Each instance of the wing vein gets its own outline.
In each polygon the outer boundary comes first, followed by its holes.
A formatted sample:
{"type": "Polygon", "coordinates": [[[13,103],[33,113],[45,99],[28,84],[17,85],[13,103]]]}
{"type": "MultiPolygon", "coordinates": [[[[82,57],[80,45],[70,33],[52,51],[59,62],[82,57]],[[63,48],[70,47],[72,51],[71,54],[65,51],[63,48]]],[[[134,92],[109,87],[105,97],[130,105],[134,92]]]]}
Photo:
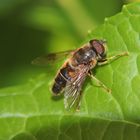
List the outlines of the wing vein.
{"type": "Polygon", "coordinates": [[[74,105],[74,107],[78,107],[80,103],[81,97],[81,89],[84,82],[88,73],[89,69],[89,67],[85,67],[84,64],[81,68],[80,66],[80,69],[78,73],[76,75],[71,81],[67,83],[65,88],[64,95],[65,98],[64,99],[65,108],[68,108],[69,109],[73,107],[74,105]]]}

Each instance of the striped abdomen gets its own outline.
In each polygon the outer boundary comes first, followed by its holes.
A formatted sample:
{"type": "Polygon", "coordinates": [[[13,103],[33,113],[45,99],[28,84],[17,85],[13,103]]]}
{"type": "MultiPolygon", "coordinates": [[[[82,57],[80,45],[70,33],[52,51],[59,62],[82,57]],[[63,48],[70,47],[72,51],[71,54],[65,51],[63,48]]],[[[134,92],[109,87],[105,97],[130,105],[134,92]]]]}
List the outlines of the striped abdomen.
{"type": "Polygon", "coordinates": [[[52,88],[52,92],[57,95],[57,94],[61,93],[64,88],[65,88],[67,81],[69,81],[71,78],[69,74],[70,73],[74,73],[75,71],[76,70],[72,69],[68,63],[68,61],[65,66],[61,68],[56,77],[55,76],[55,80],[52,88]]]}

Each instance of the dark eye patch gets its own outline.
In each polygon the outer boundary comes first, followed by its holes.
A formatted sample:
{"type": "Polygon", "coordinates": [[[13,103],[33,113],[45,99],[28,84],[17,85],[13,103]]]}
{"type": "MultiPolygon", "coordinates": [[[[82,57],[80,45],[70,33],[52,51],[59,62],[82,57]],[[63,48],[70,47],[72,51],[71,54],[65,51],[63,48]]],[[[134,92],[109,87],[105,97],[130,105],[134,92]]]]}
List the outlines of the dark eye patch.
{"type": "Polygon", "coordinates": [[[91,40],[90,43],[96,51],[97,53],[101,55],[102,54],[103,54],[105,50],[103,45],[100,40],[91,40]]]}

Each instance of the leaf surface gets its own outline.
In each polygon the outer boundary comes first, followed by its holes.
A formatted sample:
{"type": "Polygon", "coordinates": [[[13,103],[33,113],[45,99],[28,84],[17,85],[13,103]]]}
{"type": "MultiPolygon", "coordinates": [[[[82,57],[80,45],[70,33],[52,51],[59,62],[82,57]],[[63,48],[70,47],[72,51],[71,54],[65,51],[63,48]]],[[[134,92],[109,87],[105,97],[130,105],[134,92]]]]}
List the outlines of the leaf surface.
{"type": "Polygon", "coordinates": [[[106,39],[108,47],[108,56],[127,51],[131,54],[127,57],[123,57],[105,66],[96,69],[96,77],[112,89],[112,94],[108,94],[101,88],[92,85],[91,82],[87,82],[84,87],[83,92],[84,95],[82,100],[80,112],[69,112],[64,109],[63,101],[63,97],[58,97],[54,98],[51,96],[50,87],[53,79],[47,74],[43,74],[34,79],[30,80],[26,85],[11,87],[0,90],[0,140],[34,140],[59,139],[57,140],[66,139],[64,140],[81,139],[90,140],[91,138],[97,140],[118,140],[122,139],[131,140],[140,139],[140,85],[139,87],[140,79],[140,8],[140,3],[135,3],[123,7],[122,12],[110,18],[106,18],[104,24],[91,32],[84,42],[90,41],[88,39],[99,38],[106,39]]]}

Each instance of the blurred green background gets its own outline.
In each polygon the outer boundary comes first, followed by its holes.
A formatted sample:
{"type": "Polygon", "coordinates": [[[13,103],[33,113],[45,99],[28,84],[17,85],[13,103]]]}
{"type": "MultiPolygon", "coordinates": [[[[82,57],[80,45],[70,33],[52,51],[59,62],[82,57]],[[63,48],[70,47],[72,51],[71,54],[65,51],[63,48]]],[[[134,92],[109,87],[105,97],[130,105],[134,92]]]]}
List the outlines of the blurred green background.
{"type": "Polygon", "coordinates": [[[0,87],[4,87],[14,85],[25,83],[29,79],[35,76],[41,72],[45,72],[47,68],[38,67],[31,65],[31,61],[36,57],[42,54],[52,52],[62,51],[75,48],[76,46],[78,47],[83,41],[87,35],[90,30],[95,28],[99,25],[103,23],[105,17],[111,16],[121,11],[122,5],[137,0],[128,0],[130,1],[119,0],[59,0],[0,0],[0,87]]]}

